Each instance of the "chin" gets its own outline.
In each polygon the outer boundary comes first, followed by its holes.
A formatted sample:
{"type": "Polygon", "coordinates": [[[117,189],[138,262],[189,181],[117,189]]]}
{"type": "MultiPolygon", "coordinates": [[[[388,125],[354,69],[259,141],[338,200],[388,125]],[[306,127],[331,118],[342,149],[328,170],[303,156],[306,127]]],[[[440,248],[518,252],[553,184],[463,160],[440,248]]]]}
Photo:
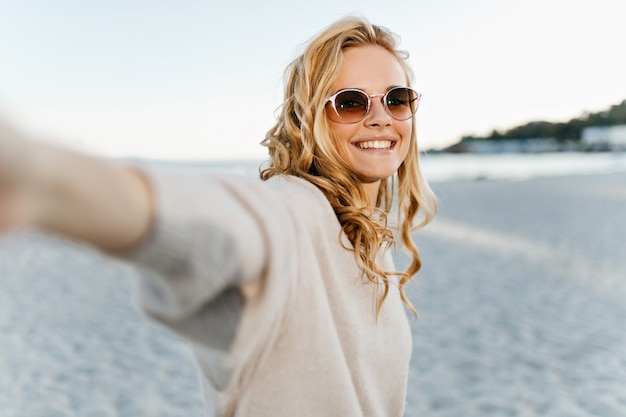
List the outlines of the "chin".
{"type": "Polygon", "coordinates": [[[361,182],[365,184],[378,182],[379,181],[387,179],[395,173],[395,170],[390,172],[368,173],[357,174],[358,177],[361,182]]]}

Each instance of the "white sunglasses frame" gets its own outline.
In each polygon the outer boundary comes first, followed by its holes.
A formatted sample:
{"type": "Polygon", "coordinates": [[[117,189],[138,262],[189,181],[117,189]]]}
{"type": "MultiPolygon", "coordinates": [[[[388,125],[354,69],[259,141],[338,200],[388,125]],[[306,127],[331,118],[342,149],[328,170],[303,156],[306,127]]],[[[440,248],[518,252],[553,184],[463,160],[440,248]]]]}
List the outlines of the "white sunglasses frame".
{"type": "Polygon", "coordinates": [[[340,120],[332,120],[340,123],[351,124],[358,123],[365,119],[370,112],[372,99],[377,97],[381,97],[381,102],[385,110],[390,116],[396,120],[402,121],[407,120],[413,117],[417,111],[422,94],[416,90],[410,87],[405,87],[397,86],[391,88],[383,94],[382,93],[369,95],[362,90],[355,88],[348,88],[340,90],[328,98],[327,103],[330,102],[332,108],[335,114],[340,120]],[[336,105],[336,98],[341,94],[346,92],[356,92],[361,94],[367,98],[367,105],[365,113],[359,120],[353,121],[348,121],[343,118],[337,110],[336,105]],[[410,90],[416,94],[416,103],[414,111],[412,111],[411,115],[405,118],[400,118],[395,116],[388,107],[386,98],[389,93],[397,89],[410,90]]]}

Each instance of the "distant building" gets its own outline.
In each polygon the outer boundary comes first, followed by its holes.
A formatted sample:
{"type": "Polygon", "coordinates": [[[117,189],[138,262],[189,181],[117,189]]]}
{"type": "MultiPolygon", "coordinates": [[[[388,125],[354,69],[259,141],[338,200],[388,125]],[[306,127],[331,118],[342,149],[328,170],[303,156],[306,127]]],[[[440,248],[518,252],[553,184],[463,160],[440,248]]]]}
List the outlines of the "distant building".
{"type": "Polygon", "coordinates": [[[584,147],[589,150],[600,151],[626,151],[626,125],[615,125],[611,126],[596,126],[584,128],[581,135],[581,140],[584,147]]]}
{"type": "Polygon", "coordinates": [[[463,141],[448,148],[444,151],[458,153],[532,153],[555,152],[562,150],[562,146],[553,138],[534,138],[532,139],[501,139],[497,140],[485,139],[463,141]]]}

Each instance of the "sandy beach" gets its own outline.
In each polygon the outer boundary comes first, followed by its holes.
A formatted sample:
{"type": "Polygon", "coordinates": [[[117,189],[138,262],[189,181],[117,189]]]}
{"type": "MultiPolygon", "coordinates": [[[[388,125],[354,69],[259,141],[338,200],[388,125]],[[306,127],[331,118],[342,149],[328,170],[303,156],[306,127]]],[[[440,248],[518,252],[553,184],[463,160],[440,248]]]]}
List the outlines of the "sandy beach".
{"type": "MultiPolygon", "coordinates": [[[[434,183],[434,188],[440,199],[440,214],[434,223],[415,236],[425,265],[408,292],[421,317],[412,323],[414,347],[405,417],[515,416],[520,417],[614,417],[626,415],[626,248],[626,172],[596,175],[575,175],[514,181],[459,181],[434,183]]],[[[179,417],[203,417],[198,380],[187,344],[144,318],[133,306],[131,296],[134,272],[124,264],[111,262],[86,248],[48,236],[24,234],[0,240],[0,417],[179,417]]]]}
{"type": "Polygon", "coordinates": [[[441,200],[441,211],[436,222],[416,237],[424,259],[424,266],[412,293],[412,299],[422,315],[414,325],[414,350],[406,416],[579,416],[614,417],[626,415],[626,298],[626,173],[609,175],[556,177],[515,182],[485,181],[435,184],[435,189],[441,200]]]}

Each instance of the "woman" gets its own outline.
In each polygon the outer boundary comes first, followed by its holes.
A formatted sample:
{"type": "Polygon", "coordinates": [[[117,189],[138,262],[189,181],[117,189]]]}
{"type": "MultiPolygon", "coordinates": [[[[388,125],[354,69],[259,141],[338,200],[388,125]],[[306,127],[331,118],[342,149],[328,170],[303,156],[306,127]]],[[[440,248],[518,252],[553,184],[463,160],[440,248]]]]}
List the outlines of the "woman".
{"type": "Polygon", "coordinates": [[[421,95],[410,87],[411,75],[405,53],[397,51],[392,33],[357,17],[337,21],[310,42],[305,51],[287,68],[285,98],[280,116],[264,141],[270,152],[270,162],[260,175],[264,182],[210,175],[114,166],[64,150],[20,141],[10,132],[0,132],[1,154],[13,157],[0,159],[0,219],[4,229],[24,225],[56,232],[90,244],[135,264],[140,271],[139,304],[149,315],[191,341],[208,391],[220,392],[220,414],[243,416],[402,416],[412,343],[403,304],[415,312],[404,294],[404,286],[420,268],[420,257],[409,236],[419,215],[421,227],[434,217],[435,200],[419,169],[414,116],[421,95]],[[395,272],[388,249],[394,242],[394,233],[413,258],[406,272],[395,272]],[[397,222],[390,212],[394,201],[397,205],[397,222]]]}

